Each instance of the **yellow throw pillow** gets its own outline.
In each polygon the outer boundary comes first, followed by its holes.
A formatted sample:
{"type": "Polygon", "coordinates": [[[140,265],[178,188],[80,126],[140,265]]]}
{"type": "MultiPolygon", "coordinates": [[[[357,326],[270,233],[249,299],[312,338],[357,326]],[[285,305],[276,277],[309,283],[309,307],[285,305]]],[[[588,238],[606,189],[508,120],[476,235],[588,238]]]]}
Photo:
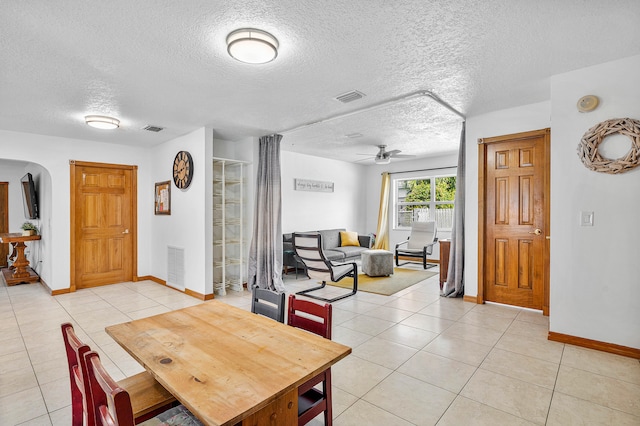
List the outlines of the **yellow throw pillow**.
{"type": "Polygon", "coordinates": [[[359,247],[360,246],[357,232],[344,231],[340,231],[341,246],[343,247],[348,246],[355,246],[359,247]]]}

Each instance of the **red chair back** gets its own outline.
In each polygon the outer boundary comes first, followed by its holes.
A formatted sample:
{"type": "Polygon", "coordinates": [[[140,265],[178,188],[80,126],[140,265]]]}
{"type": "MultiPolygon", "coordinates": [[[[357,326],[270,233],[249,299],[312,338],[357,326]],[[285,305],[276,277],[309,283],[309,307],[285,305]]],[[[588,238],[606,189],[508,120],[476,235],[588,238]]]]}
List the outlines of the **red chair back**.
{"type": "Polygon", "coordinates": [[[63,323],[61,327],[68,363],[72,401],[72,426],[95,426],[95,420],[92,415],[87,415],[90,404],[89,399],[89,393],[87,369],[84,360],[84,355],[90,351],[90,347],[79,340],[71,323],[63,323]]]}
{"type": "MultiPolygon", "coordinates": [[[[331,369],[329,368],[298,387],[298,426],[305,425],[318,415],[324,412],[324,425],[332,426],[332,402],[331,379],[331,369]],[[322,391],[315,388],[318,383],[322,383],[322,391]]],[[[289,297],[288,314],[288,325],[317,334],[331,340],[332,318],[332,305],[328,303],[321,305],[304,299],[297,299],[292,293],[289,297]]]]}
{"type": "Polygon", "coordinates": [[[296,298],[294,294],[289,295],[288,312],[288,325],[308,331],[331,340],[331,332],[332,326],[331,322],[332,314],[332,305],[328,303],[322,305],[306,300],[296,298]],[[304,316],[297,313],[304,313],[304,316]]]}
{"type": "Polygon", "coordinates": [[[126,390],[122,389],[111,377],[104,368],[101,362],[98,354],[94,351],[90,351],[85,356],[93,406],[91,408],[96,417],[98,423],[104,426],[134,426],[134,417],[130,397],[126,390]]]}

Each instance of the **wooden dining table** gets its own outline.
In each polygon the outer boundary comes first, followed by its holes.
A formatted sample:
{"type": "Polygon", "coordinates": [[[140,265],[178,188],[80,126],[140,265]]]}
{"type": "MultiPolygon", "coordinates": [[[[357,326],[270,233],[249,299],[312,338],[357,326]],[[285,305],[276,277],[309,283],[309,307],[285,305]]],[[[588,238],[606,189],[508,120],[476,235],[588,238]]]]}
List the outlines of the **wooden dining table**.
{"type": "Polygon", "coordinates": [[[198,305],[146,318],[106,327],[106,332],[148,371],[187,408],[206,425],[297,425],[297,388],[351,353],[351,348],[313,334],[252,313],[216,300],[212,300],[198,305]]]}

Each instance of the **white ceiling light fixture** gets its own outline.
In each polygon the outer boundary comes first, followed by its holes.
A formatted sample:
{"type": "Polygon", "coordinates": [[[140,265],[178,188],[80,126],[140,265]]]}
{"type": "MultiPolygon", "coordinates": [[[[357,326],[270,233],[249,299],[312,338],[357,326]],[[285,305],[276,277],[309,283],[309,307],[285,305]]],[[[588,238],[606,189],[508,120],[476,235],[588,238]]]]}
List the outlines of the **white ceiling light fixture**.
{"type": "Polygon", "coordinates": [[[376,156],[374,160],[375,162],[375,164],[390,164],[391,158],[392,157],[382,157],[376,156]]]}
{"type": "Polygon", "coordinates": [[[230,56],[239,61],[252,64],[261,64],[270,62],[277,57],[279,44],[276,38],[267,32],[257,29],[245,28],[233,31],[227,37],[228,52],[230,56]]]}
{"type": "Polygon", "coordinates": [[[106,130],[110,130],[117,129],[120,124],[120,120],[112,117],[96,115],[86,115],[85,120],[86,124],[92,127],[99,129],[106,130]]]}

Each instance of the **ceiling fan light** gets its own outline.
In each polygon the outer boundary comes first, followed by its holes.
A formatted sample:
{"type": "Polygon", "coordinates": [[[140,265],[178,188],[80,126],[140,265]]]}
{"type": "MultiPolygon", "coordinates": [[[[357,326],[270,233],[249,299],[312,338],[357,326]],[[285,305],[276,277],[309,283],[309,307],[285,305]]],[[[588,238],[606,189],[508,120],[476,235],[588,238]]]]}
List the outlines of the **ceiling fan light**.
{"type": "Polygon", "coordinates": [[[389,164],[391,160],[391,157],[375,157],[374,161],[375,161],[376,164],[389,164]]]}
{"type": "Polygon", "coordinates": [[[121,121],[113,117],[94,115],[86,115],[85,118],[85,123],[90,126],[99,129],[106,130],[110,130],[117,129],[121,121]]]}
{"type": "Polygon", "coordinates": [[[233,31],[227,37],[228,52],[230,56],[239,61],[252,64],[261,64],[270,62],[277,57],[279,44],[276,38],[270,34],[264,31],[255,29],[246,28],[233,31]]]}

